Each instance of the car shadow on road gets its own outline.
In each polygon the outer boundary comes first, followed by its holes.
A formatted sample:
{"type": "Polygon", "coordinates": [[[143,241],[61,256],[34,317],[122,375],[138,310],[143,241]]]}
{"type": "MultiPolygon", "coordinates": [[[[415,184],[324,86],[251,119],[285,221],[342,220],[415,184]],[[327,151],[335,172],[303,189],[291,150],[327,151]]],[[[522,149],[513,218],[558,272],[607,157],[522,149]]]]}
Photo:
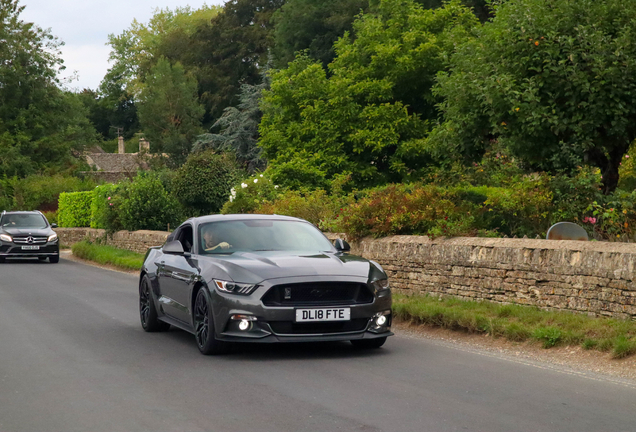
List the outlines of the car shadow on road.
{"type": "Polygon", "coordinates": [[[49,264],[48,260],[40,260],[36,257],[32,257],[34,258],[6,258],[6,260],[2,263],[0,263],[0,265],[13,264],[49,264]]]}
{"type": "MultiPolygon", "coordinates": [[[[378,349],[358,349],[346,341],[333,342],[289,343],[230,343],[228,352],[222,356],[230,359],[247,361],[252,360],[258,361],[269,360],[298,360],[360,358],[378,357],[390,354],[391,337],[389,338],[385,346],[378,349]]],[[[181,343],[191,345],[193,349],[197,350],[196,343],[192,334],[172,327],[166,335],[177,340],[181,343]]]]}

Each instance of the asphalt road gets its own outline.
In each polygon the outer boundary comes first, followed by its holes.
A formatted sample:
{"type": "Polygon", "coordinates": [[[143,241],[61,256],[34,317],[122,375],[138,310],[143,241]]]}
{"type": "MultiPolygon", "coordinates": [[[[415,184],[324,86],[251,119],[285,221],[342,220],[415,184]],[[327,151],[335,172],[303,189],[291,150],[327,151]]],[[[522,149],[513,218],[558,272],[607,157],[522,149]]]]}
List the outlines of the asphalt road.
{"type": "Polygon", "coordinates": [[[431,341],[395,336],[382,349],[369,352],[355,351],[348,343],[241,347],[222,357],[200,356],[192,336],[179,330],[156,334],[143,333],[138,320],[136,277],[63,260],[57,265],[33,262],[11,262],[0,265],[0,432],[145,431],[289,432],[306,431],[577,431],[636,431],[636,385],[552,369],[546,365],[531,365],[441,345],[431,341]]]}

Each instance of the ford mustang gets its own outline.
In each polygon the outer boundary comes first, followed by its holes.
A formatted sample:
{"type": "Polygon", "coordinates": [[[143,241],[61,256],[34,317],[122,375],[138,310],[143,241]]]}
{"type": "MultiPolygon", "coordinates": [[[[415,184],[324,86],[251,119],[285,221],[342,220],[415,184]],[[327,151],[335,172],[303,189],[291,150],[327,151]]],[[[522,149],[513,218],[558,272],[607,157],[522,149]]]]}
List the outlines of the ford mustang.
{"type": "Polygon", "coordinates": [[[273,215],[213,215],[189,219],[168,236],[165,245],[148,249],[139,279],[139,309],[142,328],[147,332],[164,331],[173,326],[194,334],[199,350],[204,354],[217,354],[225,351],[231,342],[269,343],[274,342],[349,341],[355,346],[363,348],[379,348],[391,334],[391,295],[387,275],[378,263],[349,254],[349,244],[338,238],[333,245],[314,225],[301,219],[273,215]]]}

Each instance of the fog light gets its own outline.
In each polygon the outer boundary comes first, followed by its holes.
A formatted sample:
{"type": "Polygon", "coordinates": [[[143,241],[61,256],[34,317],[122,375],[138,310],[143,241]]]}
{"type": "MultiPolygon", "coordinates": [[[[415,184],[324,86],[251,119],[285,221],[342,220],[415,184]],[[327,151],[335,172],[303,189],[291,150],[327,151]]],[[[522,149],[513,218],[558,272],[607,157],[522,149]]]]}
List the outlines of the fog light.
{"type": "Polygon", "coordinates": [[[383,326],[387,321],[387,319],[385,315],[380,315],[376,320],[376,324],[379,326],[383,326]]]}
{"type": "Polygon", "coordinates": [[[247,331],[250,326],[250,322],[246,320],[241,320],[238,325],[240,330],[243,331],[247,331]]]}

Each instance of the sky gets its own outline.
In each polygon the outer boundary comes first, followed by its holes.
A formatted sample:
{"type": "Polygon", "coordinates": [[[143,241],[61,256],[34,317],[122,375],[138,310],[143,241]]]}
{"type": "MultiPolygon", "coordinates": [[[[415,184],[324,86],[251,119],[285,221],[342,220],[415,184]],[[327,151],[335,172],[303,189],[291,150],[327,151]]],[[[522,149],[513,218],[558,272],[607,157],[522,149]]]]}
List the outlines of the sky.
{"type": "Polygon", "coordinates": [[[32,22],[45,29],[50,28],[52,34],[61,40],[66,44],[60,48],[66,69],[60,78],[68,78],[76,72],[80,80],[72,81],[65,86],[70,89],[79,90],[86,88],[96,89],[109,68],[108,58],[110,50],[106,44],[110,33],[119,34],[130,26],[134,18],[143,23],[149,22],[155,8],[171,8],[189,6],[196,9],[204,5],[222,5],[225,0],[187,0],[181,1],[169,0],[21,0],[19,5],[26,6],[20,17],[23,21],[32,22]]]}

